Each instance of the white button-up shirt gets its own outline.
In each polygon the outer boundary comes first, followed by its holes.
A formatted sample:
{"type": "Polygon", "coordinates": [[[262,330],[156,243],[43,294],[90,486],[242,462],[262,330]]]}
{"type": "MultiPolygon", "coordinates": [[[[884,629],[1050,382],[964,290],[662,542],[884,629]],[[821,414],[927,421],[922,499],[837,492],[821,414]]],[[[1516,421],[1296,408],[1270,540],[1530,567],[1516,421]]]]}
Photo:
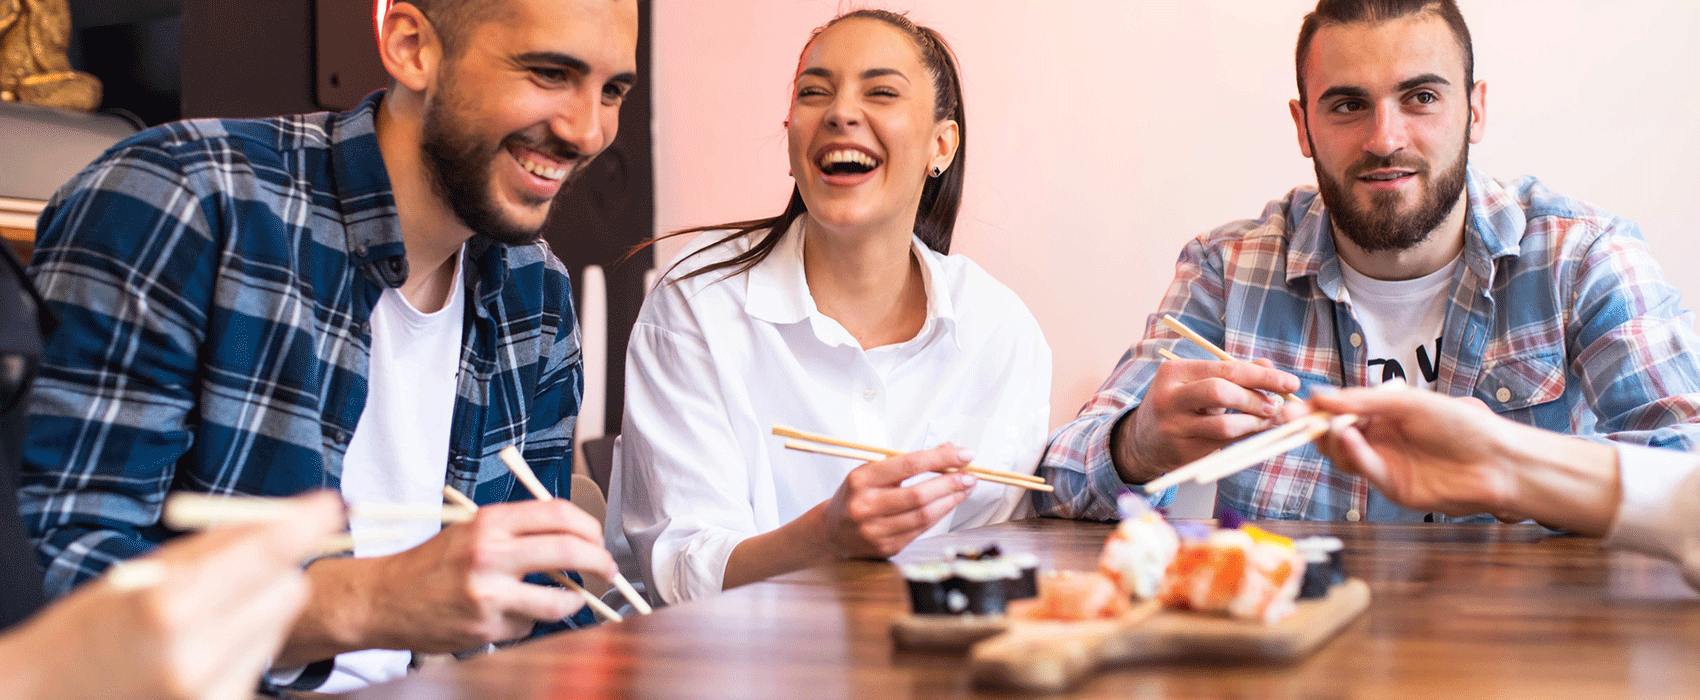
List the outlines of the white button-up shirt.
{"type": "MultiPolygon", "coordinates": [[[[962,255],[940,255],[913,239],[929,306],[921,331],[907,342],[864,350],[846,329],[817,309],[804,278],[800,224],[787,232],[769,256],[746,273],[731,276],[723,269],[674,284],[682,275],[749,249],[749,236],[713,247],[673,268],[644,304],[629,344],[622,444],[610,482],[607,541],[629,576],[641,575],[653,597],[671,604],[721,591],[727,558],[743,539],[779,528],[832,496],[858,461],[787,450],[771,430],[776,423],[897,450],[918,450],[949,442],[976,450],[975,465],[1032,474],[1045,447],[1052,358],[1037,323],[1017,296],[962,255]]],[[[981,481],[965,501],[927,534],[980,526],[1031,514],[1026,490],[981,481]]],[[[686,257],[726,234],[700,234],[681,255],[686,257]]]]}

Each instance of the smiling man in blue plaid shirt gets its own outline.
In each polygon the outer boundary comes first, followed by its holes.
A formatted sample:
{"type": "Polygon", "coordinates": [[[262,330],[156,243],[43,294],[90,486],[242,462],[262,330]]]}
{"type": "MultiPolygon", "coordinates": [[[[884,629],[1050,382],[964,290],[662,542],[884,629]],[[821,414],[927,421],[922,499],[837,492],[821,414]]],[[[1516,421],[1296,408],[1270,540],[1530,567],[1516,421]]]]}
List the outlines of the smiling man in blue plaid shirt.
{"type": "MultiPolygon", "coordinates": [[[[1157,315],[1079,416],[1054,434],[1039,473],[1058,487],[1055,494],[1037,494],[1040,512],[1067,517],[1115,518],[1115,495],[1273,424],[1278,407],[1270,392],[1306,392],[1317,386],[1370,386],[1395,376],[1449,395],[1478,399],[1506,418],[1552,430],[1680,449],[1693,448],[1700,432],[1700,373],[1695,332],[1634,224],[1579,201],[1554,194],[1532,178],[1502,184],[1470,168],[1467,148],[1482,137],[1487,87],[1474,79],[1469,33],[1453,0],[1322,0],[1301,29],[1296,58],[1300,98],[1290,104],[1302,153],[1314,161],[1319,187],[1302,187],[1269,204],[1258,219],[1231,223],[1188,243],[1157,315]],[[1194,358],[1207,356],[1157,323],[1163,314],[1173,315],[1236,358],[1260,358],[1261,363],[1161,359],[1161,348],[1194,358]]],[[[1356,477],[1334,469],[1311,445],[1219,481],[1218,502],[1256,519],[1443,520],[1448,517],[1399,508],[1356,477]]]]}
{"type": "Polygon", "coordinates": [[[521,581],[528,572],[562,569],[615,573],[596,521],[564,500],[537,502],[522,496],[496,454],[517,443],[544,482],[564,497],[569,482],[571,434],[582,391],[580,348],[567,272],[538,239],[555,194],[614,139],[619,105],[634,78],[638,14],[633,0],[432,0],[398,4],[384,20],[380,55],[395,82],[348,112],[245,121],[199,120],[153,128],[115,146],[60,191],[43,214],[31,273],[62,322],[48,344],[34,398],[21,497],[23,514],[46,568],[49,593],[60,594],[123,559],[148,551],[170,535],[160,524],[162,500],[173,490],[272,497],[335,488],[352,501],[440,504],[444,484],[470,494],[485,507],[470,524],[420,526],[398,535],[356,520],[356,558],[322,559],[307,568],[314,596],[277,661],[281,680],[333,692],[392,677],[406,668],[407,651],[455,651],[517,637],[581,609],[579,595],[521,581]]]}

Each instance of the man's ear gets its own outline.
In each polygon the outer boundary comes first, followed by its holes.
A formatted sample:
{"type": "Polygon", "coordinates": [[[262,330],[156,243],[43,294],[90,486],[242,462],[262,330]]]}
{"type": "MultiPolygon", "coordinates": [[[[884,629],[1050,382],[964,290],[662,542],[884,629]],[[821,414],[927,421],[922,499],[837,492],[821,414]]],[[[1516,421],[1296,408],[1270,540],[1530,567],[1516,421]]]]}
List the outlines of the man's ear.
{"type": "Polygon", "coordinates": [[[1290,112],[1296,128],[1299,147],[1304,157],[1313,158],[1308,130],[1307,114],[1299,99],[1289,100],[1290,112]]]}
{"type": "Polygon", "coordinates": [[[442,56],[442,45],[437,34],[429,21],[419,9],[409,2],[398,2],[391,7],[382,22],[379,43],[379,54],[386,70],[398,85],[414,92],[424,93],[430,85],[442,56]]]}
{"type": "Polygon", "coordinates": [[[1474,144],[1479,143],[1485,134],[1486,112],[1486,96],[1487,88],[1485,80],[1477,80],[1471,89],[1469,102],[1470,110],[1469,135],[1469,143],[1474,144]]]}

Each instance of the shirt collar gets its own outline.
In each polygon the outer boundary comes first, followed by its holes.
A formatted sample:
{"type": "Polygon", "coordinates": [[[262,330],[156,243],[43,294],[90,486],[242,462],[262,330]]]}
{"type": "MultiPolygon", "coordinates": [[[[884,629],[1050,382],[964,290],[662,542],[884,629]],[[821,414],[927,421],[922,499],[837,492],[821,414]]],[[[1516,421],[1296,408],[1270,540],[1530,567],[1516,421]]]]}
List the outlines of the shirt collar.
{"type": "MultiPolygon", "coordinates": [[[[768,256],[751,269],[747,276],[745,310],[750,316],[774,324],[791,324],[810,321],[818,338],[829,344],[856,344],[838,324],[820,313],[809,291],[803,264],[803,217],[799,217],[784,233],[768,256]]],[[[923,289],[928,301],[927,317],[917,339],[939,330],[950,331],[954,340],[957,321],[952,297],[941,288],[942,256],[926,247],[918,238],[911,235],[911,249],[921,264],[923,289]]]]}
{"type": "Polygon", "coordinates": [[[350,264],[366,268],[380,284],[397,288],[407,277],[405,251],[397,217],[391,184],[386,171],[375,131],[376,114],[385,90],[378,90],[367,96],[355,107],[334,117],[330,129],[330,156],[335,180],[335,193],[339,201],[350,264]]]}
{"type": "MultiPolygon", "coordinates": [[[[1520,242],[1527,221],[1514,199],[1501,185],[1467,164],[1466,169],[1466,215],[1462,257],[1465,265],[1484,279],[1492,279],[1494,261],[1502,257],[1518,255],[1520,242]]],[[[1332,224],[1322,199],[1314,187],[1295,189],[1289,210],[1290,216],[1296,219],[1289,241],[1286,276],[1289,283],[1304,277],[1316,277],[1325,293],[1336,299],[1343,284],[1338,255],[1331,234],[1332,224]]]]}

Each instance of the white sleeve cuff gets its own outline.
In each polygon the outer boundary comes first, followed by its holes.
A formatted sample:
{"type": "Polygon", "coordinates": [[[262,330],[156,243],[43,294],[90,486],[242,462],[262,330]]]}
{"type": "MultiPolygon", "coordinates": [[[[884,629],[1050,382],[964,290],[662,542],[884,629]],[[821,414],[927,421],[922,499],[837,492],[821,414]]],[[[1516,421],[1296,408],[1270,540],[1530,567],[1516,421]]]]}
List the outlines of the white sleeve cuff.
{"type": "Polygon", "coordinates": [[[1606,544],[1675,560],[1684,567],[1684,575],[1691,585],[1700,588],[1700,456],[1685,452],[1616,443],[1622,494],[1615,519],[1606,537],[1606,544]]]}

